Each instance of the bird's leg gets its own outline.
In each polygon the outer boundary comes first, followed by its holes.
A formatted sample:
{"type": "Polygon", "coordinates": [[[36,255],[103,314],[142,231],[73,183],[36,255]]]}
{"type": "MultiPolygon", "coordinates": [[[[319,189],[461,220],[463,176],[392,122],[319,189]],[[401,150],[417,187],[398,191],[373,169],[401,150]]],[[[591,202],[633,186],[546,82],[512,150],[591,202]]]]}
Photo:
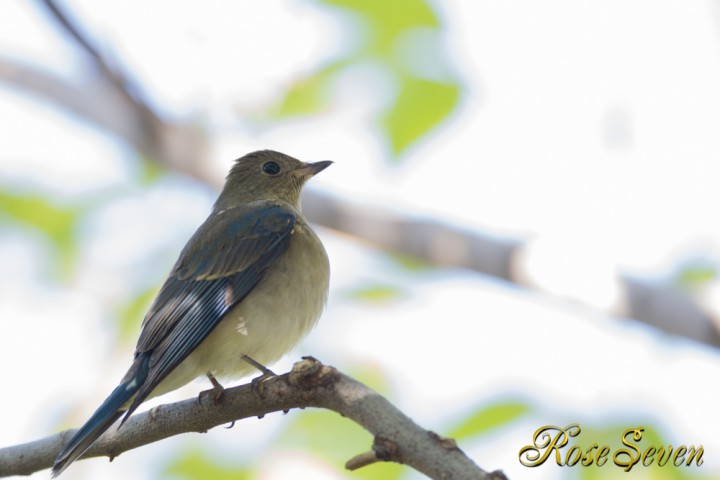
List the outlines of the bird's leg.
{"type": "Polygon", "coordinates": [[[225,389],[211,373],[207,371],[206,375],[213,386],[211,389],[200,392],[197,400],[201,403],[201,398],[207,395],[211,396],[215,404],[219,403],[225,393],[225,389]]]}
{"type": "Polygon", "coordinates": [[[252,382],[253,390],[256,394],[261,393],[261,386],[263,383],[271,378],[278,376],[268,368],[263,365],[255,360],[248,356],[243,354],[242,359],[257,369],[262,372],[262,375],[253,379],[252,382]]]}
{"type": "MultiPolygon", "coordinates": [[[[268,377],[277,376],[276,374],[266,367],[260,363],[250,357],[246,355],[242,355],[242,359],[263,373],[263,377],[268,377]]],[[[262,378],[261,376],[257,378],[262,378]]]]}

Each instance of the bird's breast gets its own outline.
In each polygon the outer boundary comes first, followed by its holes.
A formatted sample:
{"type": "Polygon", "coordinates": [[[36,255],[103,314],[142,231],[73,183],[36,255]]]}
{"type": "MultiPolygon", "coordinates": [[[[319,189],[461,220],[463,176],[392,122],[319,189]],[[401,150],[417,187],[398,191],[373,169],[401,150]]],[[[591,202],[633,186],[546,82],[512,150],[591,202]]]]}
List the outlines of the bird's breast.
{"type": "Polygon", "coordinates": [[[317,236],[307,224],[299,220],[292,233],[288,248],[264,273],[262,278],[249,294],[234,307],[188,359],[188,367],[194,366],[195,377],[209,371],[218,376],[238,377],[252,373],[253,369],[241,357],[245,354],[265,365],[274,362],[294,347],[310,330],[316,323],[326,304],[329,282],[329,261],[325,250],[317,236]]]}

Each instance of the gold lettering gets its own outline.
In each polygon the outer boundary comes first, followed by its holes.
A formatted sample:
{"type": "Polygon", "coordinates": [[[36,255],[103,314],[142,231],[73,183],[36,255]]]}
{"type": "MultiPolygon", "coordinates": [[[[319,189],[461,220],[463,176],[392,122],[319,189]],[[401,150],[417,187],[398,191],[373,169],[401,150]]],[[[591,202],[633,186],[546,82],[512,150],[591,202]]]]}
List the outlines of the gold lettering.
{"type": "Polygon", "coordinates": [[[677,449],[674,456],[673,463],[676,466],[681,466],[684,461],[684,456],[687,451],[686,447],[681,445],[677,449]]]}
{"type": "Polygon", "coordinates": [[[656,452],[656,448],[655,448],[651,446],[647,449],[646,449],[642,457],[642,464],[646,467],[651,465],[654,461],[653,456],[654,456],[656,452]]]}
{"type": "Polygon", "coordinates": [[[592,465],[594,460],[593,455],[593,450],[597,449],[598,448],[598,444],[596,443],[587,449],[585,455],[583,455],[581,465],[584,466],[590,466],[592,465]]]}
{"type": "Polygon", "coordinates": [[[573,466],[577,464],[582,458],[582,452],[581,448],[576,445],[571,447],[566,456],[565,461],[566,466],[573,466]],[[577,455],[573,458],[570,458],[575,454],[577,455]]]}
{"type": "Polygon", "coordinates": [[[667,451],[665,447],[666,446],[661,446],[659,450],[658,451],[657,464],[662,467],[666,464],[671,457],[672,453],[672,449],[671,445],[667,451]]]}
{"type": "Polygon", "coordinates": [[[607,457],[610,452],[610,450],[609,446],[605,445],[600,450],[596,458],[596,465],[599,466],[603,466],[607,461],[607,457]]]}
{"type": "Polygon", "coordinates": [[[690,445],[688,452],[689,456],[686,465],[690,466],[697,453],[696,462],[696,466],[700,466],[704,463],[702,458],[704,451],[702,444],[696,451],[694,445],[690,445]]]}
{"type": "Polygon", "coordinates": [[[533,444],[524,446],[519,453],[519,460],[522,465],[529,467],[538,467],[553,457],[557,466],[583,466],[588,467],[594,464],[602,468],[611,457],[614,464],[628,472],[639,463],[645,467],[651,467],[655,462],[660,468],[671,462],[675,467],[690,466],[694,463],[699,467],[704,463],[704,446],[680,445],[675,448],[671,445],[648,446],[641,450],[641,441],[644,435],[644,427],[638,427],[625,430],[620,438],[624,447],[614,451],[607,445],[600,446],[597,442],[585,447],[578,445],[572,445],[566,450],[571,438],[578,436],[581,432],[581,427],[577,424],[571,424],[563,428],[552,425],[543,426],[533,433],[533,444]]]}
{"type": "Polygon", "coordinates": [[[543,464],[554,450],[556,463],[561,466],[564,464],[559,449],[565,446],[569,441],[568,436],[573,437],[579,434],[581,429],[578,424],[572,424],[563,429],[557,426],[545,426],[537,429],[533,436],[533,444],[523,447],[519,453],[519,460],[522,465],[529,467],[535,467],[543,464]],[[549,432],[556,432],[554,436],[549,432]]]}
{"type": "Polygon", "coordinates": [[[622,436],[622,443],[628,447],[632,448],[635,452],[637,456],[633,456],[632,452],[627,449],[621,449],[615,452],[613,459],[614,463],[618,466],[623,467],[626,472],[629,472],[632,468],[640,459],[640,449],[635,445],[631,443],[627,438],[628,436],[632,435],[632,441],[639,442],[642,438],[642,433],[645,428],[640,427],[635,429],[629,429],[624,432],[622,436]],[[624,460],[623,455],[628,458],[624,460]]]}

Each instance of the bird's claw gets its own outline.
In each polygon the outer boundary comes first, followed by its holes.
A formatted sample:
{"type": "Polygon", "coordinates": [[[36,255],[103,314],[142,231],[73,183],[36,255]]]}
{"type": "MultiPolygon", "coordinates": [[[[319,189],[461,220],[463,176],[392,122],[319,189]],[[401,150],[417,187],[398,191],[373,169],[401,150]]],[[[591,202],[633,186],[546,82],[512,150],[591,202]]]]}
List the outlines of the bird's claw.
{"type": "Polygon", "coordinates": [[[257,377],[252,379],[251,384],[253,393],[257,396],[262,396],[265,382],[277,376],[276,374],[269,370],[261,375],[257,377]]]}

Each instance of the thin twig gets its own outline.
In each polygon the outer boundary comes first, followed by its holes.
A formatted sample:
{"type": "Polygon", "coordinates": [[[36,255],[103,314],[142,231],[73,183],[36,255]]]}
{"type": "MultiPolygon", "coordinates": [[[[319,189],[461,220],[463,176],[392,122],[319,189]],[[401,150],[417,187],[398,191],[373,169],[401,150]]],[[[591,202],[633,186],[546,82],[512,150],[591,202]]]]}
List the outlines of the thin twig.
{"type": "Polygon", "coordinates": [[[91,58],[93,62],[100,71],[111,83],[115,85],[117,90],[138,108],[155,117],[154,113],[148,106],[148,102],[144,100],[144,96],[136,83],[118,66],[111,67],[106,58],[83,31],[79,24],[54,0],[40,0],[41,4],[45,6],[51,18],[55,20],[59,25],[91,58]]]}

